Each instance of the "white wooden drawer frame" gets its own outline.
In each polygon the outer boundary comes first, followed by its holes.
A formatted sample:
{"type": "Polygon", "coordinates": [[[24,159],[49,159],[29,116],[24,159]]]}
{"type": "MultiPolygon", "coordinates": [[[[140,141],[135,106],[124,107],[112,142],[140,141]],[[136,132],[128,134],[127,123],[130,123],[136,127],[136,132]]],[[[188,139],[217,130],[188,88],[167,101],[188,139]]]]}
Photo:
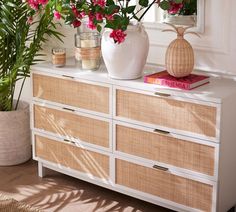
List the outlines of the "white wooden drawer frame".
{"type": "MultiPolygon", "coordinates": [[[[159,205],[173,209],[179,211],[201,211],[196,209],[192,208],[167,200],[139,191],[119,185],[115,183],[115,175],[116,177],[115,168],[116,170],[115,163],[115,159],[120,159],[124,160],[144,166],[150,168],[154,166],[147,161],[140,161],[133,158],[122,155],[116,155],[100,150],[92,148],[87,146],[85,147],[78,144],[69,144],[74,145],[88,150],[106,155],[110,157],[110,162],[109,167],[110,173],[110,180],[101,179],[90,174],[86,174],[82,172],[76,171],[62,165],[53,163],[40,158],[36,156],[35,151],[35,135],[37,135],[52,139],[57,142],[68,143],[62,138],[56,138],[53,136],[39,132],[33,131],[32,135],[33,153],[33,159],[39,161],[39,176],[43,177],[45,173],[44,167],[52,169],[81,179],[116,191],[125,193],[129,195],[151,202],[155,204],[159,203],[159,205]]],[[[197,176],[182,172],[176,169],[171,168],[168,172],[175,175],[207,184],[213,186],[212,203],[212,211],[215,211],[216,200],[217,194],[217,182],[197,176]]]]}
{"type": "Polygon", "coordinates": [[[52,105],[46,104],[39,101],[35,102],[34,101],[31,105],[31,112],[32,110],[31,117],[31,129],[36,132],[40,132],[45,134],[53,136],[56,138],[60,138],[69,140],[73,141],[77,143],[82,147],[82,146],[87,147],[91,147],[105,151],[111,152],[112,150],[112,120],[110,119],[99,116],[96,116],[91,114],[80,112],[80,110],[72,110],[74,111],[65,110],[63,106],[62,107],[57,105],[58,104],[52,105]],[[65,112],[66,113],[71,113],[77,115],[84,116],[82,117],[87,117],[92,119],[104,121],[108,123],[109,125],[109,148],[104,147],[97,145],[89,143],[85,141],[80,140],[80,139],[67,136],[58,135],[48,131],[41,129],[37,129],[34,125],[34,105],[43,106],[45,105],[48,108],[54,109],[65,112]]]}
{"type": "Polygon", "coordinates": [[[219,151],[219,144],[190,137],[173,133],[169,133],[168,136],[170,136],[174,138],[181,139],[192,142],[205,145],[210,146],[215,148],[214,165],[214,174],[215,175],[211,176],[205,174],[190,170],[174,166],[169,164],[163,163],[156,161],[143,158],[125,153],[116,150],[116,125],[119,125],[129,127],[135,129],[141,130],[147,132],[152,132],[156,129],[149,128],[120,121],[113,121],[113,151],[116,156],[125,157],[133,159],[139,161],[144,161],[150,165],[153,166],[153,165],[157,165],[168,168],[171,172],[175,172],[175,171],[184,173],[184,174],[197,176],[201,178],[203,178],[217,182],[218,178],[218,174],[217,176],[218,171],[219,151]]]}
{"type": "MultiPolygon", "coordinates": [[[[109,114],[98,112],[81,108],[76,107],[69,105],[59,103],[41,99],[33,96],[33,93],[31,94],[33,97],[33,101],[38,102],[40,102],[49,105],[54,105],[60,107],[65,107],[69,109],[74,110],[85,113],[93,114],[94,115],[108,118],[112,118],[112,85],[104,83],[94,82],[89,81],[81,79],[76,78],[71,76],[63,75],[58,75],[47,73],[42,72],[38,71],[33,71],[35,72],[31,73],[31,78],[33,78],[32,74],[38,74],[51,77],[55,77],[59,79],[61,79],[78,82],[94,85],[96,85],[109,88],[109,114]]],[[[33,83],[31,79],[32,84],[31,85],[32,89],[33,87],[33,83]]]]}
{"type": "MultiPolygon", "coordinates": [[[[128,161],[136,164],[151,168],[155,165],[166,167],[171,174],[183,177],[211,185],[213,186],[212,212],[216,211],[221,212],[218,207],[219,202],[218,198],[220,185],[219,172],[225,178],[225,171],[230,170],[226,166],[223,171],[219,170],[221,160],[220,155],[222,143],[222,136],[228,133],[227,128],[221,126],[221,119],[223,114],[221,100],[213,102],[211,98],[206,98],[202,99],[198,96],[194,99],[192,94],[190,98],[186,95],[179,96],[172,94],[166,98],[203,105],[212,106],[216,108],[216,137],[210,137],[189,132],[173,129],[166,127],[155,125],[116,116],[116,93],[117,89],[153,96],[156,96],[155,92],[149,91],[152,89],[141,90],[136,86],[134,82],[116,82],[112,80],[91,80],[89,75],[89,80],[81,74],[81,78],[79,75],[67,74],[69,75],[62,74],[58,71],[53,73],[46,71],[34,71],[33,73],[64,79],[86,83],[94,85],[98,85],[109,88],[109,114],[106,114],[74,107],[67,105],[49,101],[34,97],[31,106],[31,122],[32,134],[33,158],[38,161],[38,166],[39,176],[44,177],[44,167],[49,168],[86,181],[116,191],[165,207],[178,211],[199,211],[199,210],[182,205],[139,191],[116,184],[115,161],[117,159],[128,161]],[[120,125],[130,127],[148,132],[153,132],[154,128],[170,132],[170,136],[188,141],[210,146],[215,148],[214,176],[210,176],[198,172],[176,167],[172,165],[146,159],[120,152],[115,150],[116,142],[116,124],[120,125]],[[34,121],[33,104],[58,110],[104,121],[109,122],[109,148],[105,148],[76,139],[63,136],[59,136],[54,134],[34,127],[34,121]],[[35,156],[35,135],[40,135],[47,138],[55,140],[57,142],[65,142],[64,140],[70,140],[76,143],[70,145],[75,145],[81,148],[109,156],[109,180],[104,180],[72,169],[67,167],[44,160],[35,156]],[[64,107],[74,111],[64,111],[64,107]]],[[[225,111],[233,109],[233,105],[236,101],[232,99],[225,104],[228,106],[223,108],[225,117],[225,111]]],[[[230,162],[230,158],[224,160],[223,164],[230,162]]],[[[228,121],[227,126],[232,125],[233,121],[228,121]]],[[[232,154],[233,148],[226,148],[232,154]]],[[[166,94],[170,94],[164,90],[159,92],[166,94]]],[[[234,134],[229,129],[229,136],[234,134]]],[[[223,197],[226,193],[226,190],[223,190],[223,197]]],[[[96,71],[93,76],[96,78],[96,71]]],[[[229,196],[232,198],[232,191],[229,196]]],[[[140,86],[143,89],[144,85],[140,86]]],[[[226,153],[224,151],[224,158],[226,153]]],[[[221,195],[220,199],[223,199],[221,195]]]]}
{"type": "Polygon", "coordinates": [[[115,120],[118,120],[131,123],[138,125],[145,126],[156,129],[158,129],[182,135],[186,135],[192,137],[198,138],[211,141],[216,142],[218,143],[220,139],[220,123],[221,105],[215,103],[203,101],[192,99],[185,98],[171,95],[167,97],[163,96],[165,95],[164,91],[162,94],[163,94],[162,98],[164,98],[176,100],[184,102],[195,103],[201,105],[211,106],[216,108],[217,110],[216,123],[216,137],[211,137],[191,132],[175,129],[153,124],[147,123],[143,123],[143,122],[130,119],[123,117],[117,116],[116,111],[116,91],[118,90],[122,90],[136,93],[141,94],[157,97],[157,95],[153,92],[143,91],[130,88],[123,87],[117,86],[113,86],[113,103],[114,101],[113,108],[113,116],[115,120]]]}

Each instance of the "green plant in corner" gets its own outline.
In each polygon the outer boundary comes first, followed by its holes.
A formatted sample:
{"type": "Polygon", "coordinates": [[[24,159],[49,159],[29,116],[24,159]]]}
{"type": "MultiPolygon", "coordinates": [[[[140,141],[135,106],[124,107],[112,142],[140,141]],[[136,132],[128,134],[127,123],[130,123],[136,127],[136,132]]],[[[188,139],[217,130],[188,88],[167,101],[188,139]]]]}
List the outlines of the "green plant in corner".
{"type": "Polygon", "coordinates": [[[56,31],[56,25],[53,21],[55,8],[56,0],[41,0],[37,1],[33,0],[24,1],[18,0],[1,0],[0,3],[0,111],[9,111],[17,109],[21,94],[26,78],[30,76],[30,66],[40,61],[37,57],[42,55],[38,53],[42,48],[42,44],[46,42],[48,37],[55,37],[60,40],[62,35],[56,31]],[[20,80],[21,86],[19,94],[17,98],[15,106],[13,102],[14,100],[15,89],[16,83],[20,80]]]}

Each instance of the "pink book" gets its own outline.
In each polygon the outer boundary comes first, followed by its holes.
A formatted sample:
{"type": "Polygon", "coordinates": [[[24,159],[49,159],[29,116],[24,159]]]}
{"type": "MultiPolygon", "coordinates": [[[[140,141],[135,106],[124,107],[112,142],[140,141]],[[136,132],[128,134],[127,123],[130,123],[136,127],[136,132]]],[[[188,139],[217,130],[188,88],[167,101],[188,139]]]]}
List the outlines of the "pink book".
{"type": "Polygon", "coordinates": [[[144,82],[147,83],[156,84],[169,87],[178,88],[186,90],[189,90],[199,86],[205,84],[209,82],[209,76],[199,75],[195,74],[191,74],[185,77],[178,78],[172,77],[174,76],[169,75],[167,71],[163,71],[144,76],[144,82]]]}

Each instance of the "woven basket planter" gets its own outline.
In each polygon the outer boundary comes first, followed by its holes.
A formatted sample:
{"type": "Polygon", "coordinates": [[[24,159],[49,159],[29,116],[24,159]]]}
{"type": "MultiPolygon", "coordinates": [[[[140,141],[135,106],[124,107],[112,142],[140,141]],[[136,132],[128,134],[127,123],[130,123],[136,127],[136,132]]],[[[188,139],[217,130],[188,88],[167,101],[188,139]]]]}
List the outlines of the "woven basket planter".
{"type": "Polygon", "coordinates": [[[24,162],[30,159],[31,155],[30,127],[29,110],[29,105],[24,102],[20,102],[18,109],[15,111],[0,112],[0,166],[5,166],[16,165],[24,162]]]}

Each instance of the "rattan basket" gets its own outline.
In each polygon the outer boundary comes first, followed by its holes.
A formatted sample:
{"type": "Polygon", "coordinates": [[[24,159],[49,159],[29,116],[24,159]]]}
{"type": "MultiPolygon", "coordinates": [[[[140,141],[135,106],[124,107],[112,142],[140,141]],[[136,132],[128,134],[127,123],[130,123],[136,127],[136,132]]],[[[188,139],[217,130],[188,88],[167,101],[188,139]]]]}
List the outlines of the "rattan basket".
{"type": "Polygon", "coordinates": [[[188,33],[199,35],[197,33],[191,32],[186,32],[186,30],[191,27],[182,28],[184,27],[176,27],[171,24],[167,24],[174,28],[174,30],[170,29],[162,31],[169,31],[176,32],[177,34],[177,39],[171,42],[167,49],[165,58],[165,62],[166,68],[169,74],[173,76],[178,78],[187,76],[193,71],[194,63],[194,54],[193,49],[189,42],[188,41],[184,39],[184,35],[188,33]]]}
{"type": "Polygon", "coordinates": [[[24,162],[30,159],[31,155],[31,151],[30,128],[29,105],[29,104],[25,102],[21,101],[20,102],[18,109],[14,111],[1,111],[0,114],[0,166],[5,166],[16,165],[24,162]]]}

